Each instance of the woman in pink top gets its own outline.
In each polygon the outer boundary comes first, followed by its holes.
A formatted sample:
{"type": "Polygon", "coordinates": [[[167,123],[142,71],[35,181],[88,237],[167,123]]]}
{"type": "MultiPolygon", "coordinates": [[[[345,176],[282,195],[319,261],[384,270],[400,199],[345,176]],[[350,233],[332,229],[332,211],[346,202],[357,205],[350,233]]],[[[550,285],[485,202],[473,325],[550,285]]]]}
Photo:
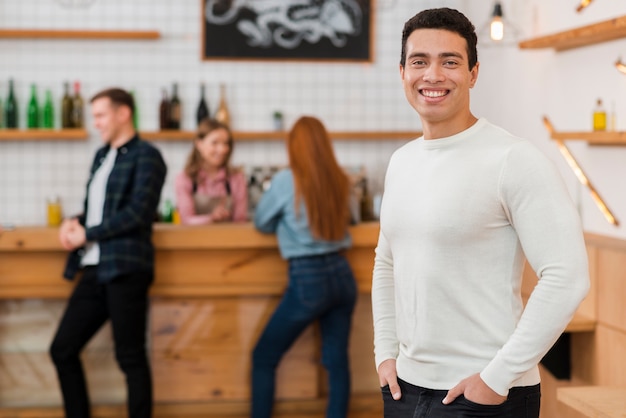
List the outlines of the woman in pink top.
{"type": "Polygon", "coordinates": [[[229,162],[233,147],[232,133],[227,126],[211,119],[205,119],[200,122],[193,148],[188,158],[184,171],[178,174],[175,180],[176,201],[182,224],[195,225],[229,221],[242,222],[247,220],[248,205],[246,177],[243,172],[229,167],[229,162]]]}

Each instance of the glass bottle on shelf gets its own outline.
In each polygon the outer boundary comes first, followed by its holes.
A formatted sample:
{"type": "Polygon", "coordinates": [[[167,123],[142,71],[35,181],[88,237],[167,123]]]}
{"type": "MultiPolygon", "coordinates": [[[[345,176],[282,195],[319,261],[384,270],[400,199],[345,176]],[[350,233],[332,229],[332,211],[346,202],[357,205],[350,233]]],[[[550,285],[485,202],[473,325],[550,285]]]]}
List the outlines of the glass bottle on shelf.
{"type": "Polygon", "coordinates": [[[172,129],[177,130],[181,128],[182,105],[178,96],[178,87],[177,82],[173,84],[172,96],[170,102],[170,107],[169,128],[172,129]]]}
{"type": "Polygon", "coordinates": [[[69,82],[64,82],[64,94],[62,98],[61,105],[61,127],[64,129],[72,128],[72,99],[70,95],[69,82]]]}
{"type": "Polygon", "coordinates": [[[167,91],[164,87],[162,90],[162,98],[159,107],[159,126],[160,130],[164,130],[169,129],[170,125],[170,105],[168,97],[167,91]]]}
{"type": "Polygon", "coordinates": [[[48,129],[54,128],[54,108],[52,99],[52,95],[51,91],[47,88],[45,96],[45,100],[43,110],[43,123],[42,127],[48,129]]]}
{"type": "Polygon", "coordinates": [[[31,84],[31,89],[30,98],[27,110],[27,128],[31,129],[39,127],[39,107],[37,97],[37,90],[35,84],[31,84]]]}
{"type": "Polygon", "coordinates": [[[200,89],[200,100],[197,108],[196,115],[196,121],[198,125],[202,119],[208,118],[210,113],[205,97],[205,84],[201,82],[200,89]]]}
{"type": "Polygon", "coordinates": [[[227,104],[226,97],[225,84],[220,84],[220,100],[218,109],[215,116],[216,120],[230,127],[231,118],[229,109],[227,104]]]}
{"type": "Polygon", "coordinates": [[[9,82],[9,91],[7,99],[5,105],[5,124],[6,128],[13,129],[18,129],[18,107],[14,92],[14,83],[12,79],[9,82]]]}
{"type": "Polygon", "coordinates": [[[593,113],[593,131],[602,131],[606,130],[607,124],[607,115],[601,99],[597,99],[595,107],[593,113]]]}
{"type": "Polygon", "coordinates": [[[84,104],[83,99],[80,92],[80,82],[75,80],[74,87],[74,95],[72,99],[72,111],[71,115],[72,125],[73,128],[83,128],[84,124],[84,117],[83,110],[84,104]]]}
{"type": "Polygon", "coordinates": [[[2,103],[2,99],[0,97],[0,129],[4,128],[4,112],[2,103]]]}

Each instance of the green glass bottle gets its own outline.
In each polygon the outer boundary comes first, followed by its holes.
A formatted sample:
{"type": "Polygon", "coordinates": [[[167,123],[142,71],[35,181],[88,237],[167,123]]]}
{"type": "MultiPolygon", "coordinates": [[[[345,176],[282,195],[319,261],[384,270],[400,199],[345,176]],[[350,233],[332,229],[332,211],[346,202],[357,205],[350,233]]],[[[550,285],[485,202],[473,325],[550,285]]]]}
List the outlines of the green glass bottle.
{"type": "Polygon", "coordinates": [[[4,128],[4,113],[2,104],[2,100],[0,97],[0,129],[4,128]]]}
{"type": "Polygon", "coordinates": [[[50,129],[54,129],[54,108],[52,99],[52,95],[51,91],[47,88],[46,92],[44,105],[43,110],[43,128],[50,129]]]}
{"type": "Polygon", "coordinates": [[[173,223],[173,218],[174,206],[171,200],[170,199],[166,199],[164,203],[162,212],[161,213],[161,222],[169,223],[173,223]]]}
{"type": "Polygon", "coordinates": [[[37,98],[36,85],[32,83],[31,88],[31,94],[27,110],[27,127],[30,129],[39,128],[39,108],[37,98]]]}
{"type": "Polygon", "coordinates": [[[18,129],[18,107],[14,92],[14,83],[12,79],[9,82],[9,93],[5,105],[5,124],[6,128],[14,129],[18,129]]]}

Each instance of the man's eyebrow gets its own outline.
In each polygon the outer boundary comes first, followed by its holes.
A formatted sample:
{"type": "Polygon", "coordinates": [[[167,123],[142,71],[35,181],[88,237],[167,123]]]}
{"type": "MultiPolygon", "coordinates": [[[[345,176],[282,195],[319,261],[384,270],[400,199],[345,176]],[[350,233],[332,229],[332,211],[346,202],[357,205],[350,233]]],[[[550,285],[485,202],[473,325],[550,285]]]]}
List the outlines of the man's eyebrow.
{"type": "MultiPolygon", "coordinates": [[[[438,55],[439,59],[440,58],[456,57],[457,58],[463,59],[463,55],[461,53],[453,52],[443,52],[438,55]]],[[[408,58],[421,57],[422,57],[426,58],[431,56],[431,55],[425,52],[414,52],[409,55],[408,58]]]]}

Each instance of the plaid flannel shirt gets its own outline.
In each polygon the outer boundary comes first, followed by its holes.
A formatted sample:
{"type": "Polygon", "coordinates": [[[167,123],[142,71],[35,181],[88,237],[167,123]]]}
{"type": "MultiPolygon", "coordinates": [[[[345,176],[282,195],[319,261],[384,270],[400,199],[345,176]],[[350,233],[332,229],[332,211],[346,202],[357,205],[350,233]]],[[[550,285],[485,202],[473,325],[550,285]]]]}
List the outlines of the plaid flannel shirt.
{"type": "MultiPolygon", "coordinates": [[[[115,163],[107,182],[102,224],[85,229],[87,241],[97,241],[100,247],[100,259],[97,272],[99,281],[108,282],[119,275],[141,271],[152,271],[154,267],[154,248],[152,242],[152,225],[155,218],[167,169],[159,150],[135,135],[132,139],[118,149],[115,163]]],[[[64,273],[64,278],[73,279],[80,267],[80,259],[85,250],[81,248],[70,253],[64,273]]],[[[91,167],[87,190],[94,174],[101,164],[111,146],[107,145],[98,150],[91,167]]],[[[84,226],[87,209],[87,198],[85,198],[83,214],[78,216],[80,223],[84,226]]]]}

